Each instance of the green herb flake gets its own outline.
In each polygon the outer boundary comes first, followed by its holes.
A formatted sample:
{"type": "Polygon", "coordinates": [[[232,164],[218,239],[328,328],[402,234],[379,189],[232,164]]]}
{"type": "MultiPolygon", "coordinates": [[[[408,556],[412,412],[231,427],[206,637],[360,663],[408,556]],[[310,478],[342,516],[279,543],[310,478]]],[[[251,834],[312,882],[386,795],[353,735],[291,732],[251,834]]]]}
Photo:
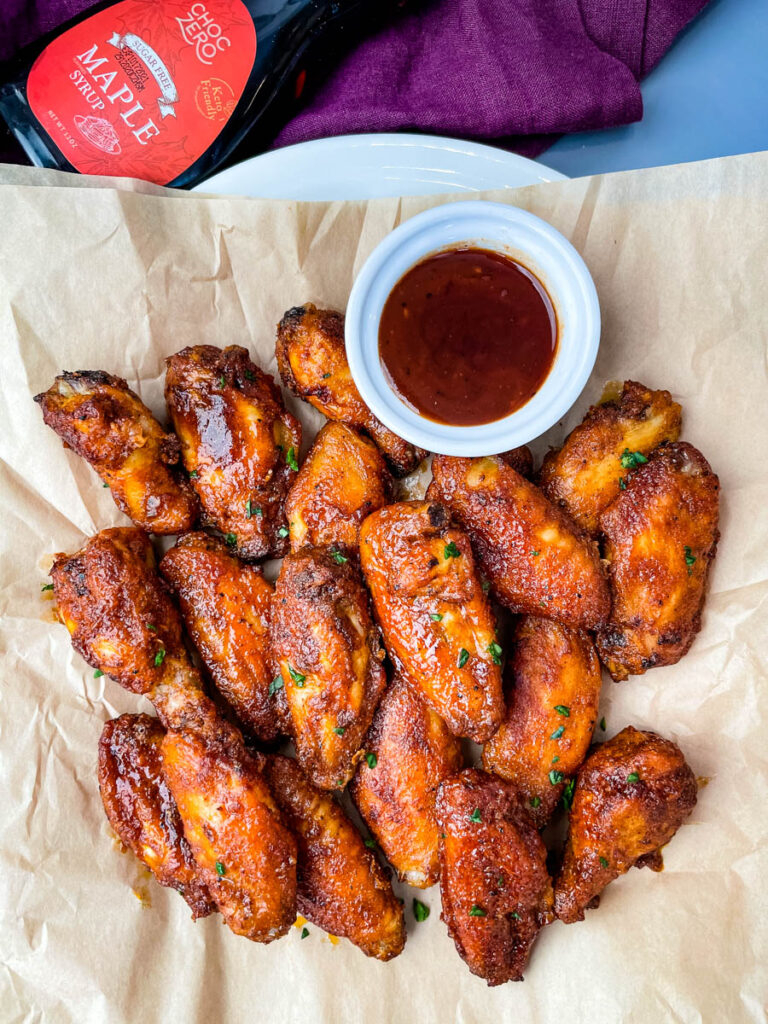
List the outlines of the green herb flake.
{"type": "Polygon", "coordinates": [[[331,373],[329,372],[327,372],[322,375],[322,379],[327,379],[331,377],[331,373]]]}
{"type": "Polygon", "coordinates": [[[532,808],[538,808],[541,803],[541,799],[539,796],[535,796],[529,799],[529,803],[532,808]]]}
{"type": "Polygon", "coordinates": [[[685,563],[688,568],[688,576],[692,575],[692,568],[696,561],[697,561],[696,556],[693,555],[690,547],[686,545],[684,548],[685,563]]]}
{"type": "Polygon", "coordinates": [[[545,608],[547,607],[546,602],[547,601],[541,600],[539,602],[539,606],[543,608],[545,608]]]}
{"type": "Polygon", "coordinates": [[[153,632],[157,632],[157,627],[152,624],[147,624],[147,629],[153,632]]]}
{"type": "Polygon", "coordinates": [[[341,736],[343,736],[345,732],[345,727],[337,726],[338,727],[334,727],[333,731],[336,735],[341,736]]]}
{"type": "Polygon", "coordinates": [[[519,921],[522,919],[521,918],[520,914],[516,911],[512,912],[511,917],[515,920],[519,921]]]}
{"type": "Polygon", "coordinates": [[[443,620],[443,614],[437,613],[430,613],[430,617],[432,621],[439,622],[443,620]]]}
{"type": "Polygon", "coordinates": [[[648,458],[638,451],[631,452],[626,447],[620,458],[621,467],[627,469],[632,469],[648,462],[648,458]]]}
{"type": "Polygon", "coordinates": [[[541,554],[539,550],[531,550],[529,554],[533,557],[537,557],[541,554]]]}
{"type": "Polygon", "coordinates": [[[502,655],[502,648],[498,643],[492,642],[488,647],[488,651],[491,655],[494,665],[501,665],[502,655]]]}
{"type": "Polygon", "coordinates": [[[337,780],[336,785],[339,788],[344,788],[345,784],[344,780],[337,780]]]}
{"type": "Polygon", "coordinates": [[[368,838],[364,840],[364,844],[367,848],[372,850],[376,848],[377,844],[372,838],[368,838]]]}
{"type": "Polygon", "coordinates": [[[576,782],[575,777],[567,783],[562,795],[562,803],[566,811],[570,811],[572,805],[574,792],[576,782]]]}
{"type": "Polygon", "coordinates": [[[497,887],[502,888],[506,885],[505,880],[503,876],[499,876],[498,880],[497,881],[497,887]]]}
{"type": "Polygon", "coordinates": [[[566,717],[570,717],[570,708],[567,706],[561,705],[557,705],[553,707],[555,711],[562,716],[566,717]]]}
{"type": "Polygon", "coordinates": [[[279,538],[284,538],[288,536],[290,530],[286,526],[282,526],[277,530],[279,538]]]}
{"type": "Polygon", "coordinates": [[[631,772],[627,777],[627,783],[632,784],[637,783],[640,779],[638,772],[631,772]]]}
{"type": "Polygon", "coordinates": [[[482,821],[482,817],[481,812],[479,808],[475,808],[469,816],[471,821],[478,823],[482,821]]]}
{"type": "Polygon", "coordinates": [[[623,491],[627,489],[627,484],[625,478],[621,477],[618,480],[619,490],[623,491]]]}
{"type": "Polygon", "coordinates": [[[255,375],[253,371],[247,369],[244,371],[244,375],[247,380],[252,381],[255,379],[255,375]]]}
{"type": "Polygon", "coordinates": [[[563,773],[561,771],[554,769],[549,771],[548,775],[551,785],[557,785],[563,781],[564,777],[563,773]]]}
{"type": "Polygon", "coordinates": [[[252,506],[252,502],[249,498],[246,503],[245,509],[247,518],[251,518],[254,514],[252,506]]]}
{"type": "Polygon", "coordinates": [[[465,648],[461,648],[459,653],[458,666],[459,668],[463,668],[466,664],[470,657],[469,653],[465,648]]]}
{"type": "Polygon", "coordinates": [[[481,584],[481,589],[484,594],[488,594],[490,590],[490,581],[484,580],[481,584]]]}
{"type": "Polygon", "coordinates": [[[600,856],[599,860],[600,864],[603,868],[608,868],[609,864],[608,860],[604,857],[600,856]]]}
{"type": "Polygon", "coordinates": [[[165,649],[161,647],[157,652],[154,659],[154,663],[155,667],[159,667],[163,662],[165,658],[166,654],[165,649]]]}
{"type": "Polygon", "coordinates": [[[215,867],[216,871],[219,877],[222,877],[226,875],[226,869],[224,864],[220,861],[215,861],[215,867]]]}
{"type": "Polygon", "coordinates": [[[306,675],[296,670],[288,664],[288,670],[292,679],[298,688],[303,688],[306,680],[306,675]]]}
{"type": "Polygon", "coordinates": [[[305,926],[301,929],[300,937],[302,940],[309,936],[310,933],[308,928],[305,926]]]}
{"type": "Polygon", "coordinates": [[[222,389],[223,388],[225,387],[227,382],[226,379],[225,375],[222,374],[219,379],[219,385],[222,389]]]}
{"type": "Polygon", "coordinates": [[[369,768],[370,769],[374,769],[377,764],[377,756],[374,752],[370,752],[365,755],[365,759],[369,768]]]}
{"type": "Polygon", "coordinates": [[[284,686],[283,680],[281,675],[278,675],[270,682],[268,690],[268,695],[272,696],[284,686]]]}
{"type": "Polygon", "coordinates": [[[349,559],[336,549],[330,549],[330,554],[334,561],[338,564],[345,564],[349,559]]]}
{"type": "Polygon", "coordinates": [[[487,913],[485,909],[475,903],[470,909],[469,915],[475,917],[485,917],[487,913]]]}
{"type": "Polygon", "coordinates": [[[102,487],[106,489],[107,488],[109,487],[109,483],[105,482],[103,482],[102,487]]]}
{"type": "Polygon", "coordinates": [[[192,479],[197,479],[199,476],[198,471],[194,470],[189,473],[189,477],[192,479]]]}
{"type": "Polygon", "coordinates": [[[297,471],[299,467],[296,456],[295,448],[291,446],[286,454],[286,462],[290,469],[297,471]]]}
{"type": "Polygon", "coordinates": [[[413,901],[413,911],[416,922],[423,922],[430,916],[430,908],[418,899],[414,898],[413,901]]]}
{"type": "Polygon", "coordinates": [[[55,586],[51,583],[47,583],[49,584],[45,584],[41,585],[41,592],[52,591],[53,591],[54,587],[55,586]]]}
{"type": "Polygon", "coordinates": [[[461,553],[454,541],[450,541],[444,548],[444,559],[456,558],[460,558],[461,553]]]}
{"type": "Polygon", "coordinates": [[[227,545],[231,546],[235,546],[237,543],[237,535],[233,533],[227,533],[225,536],[225,541],[227,545]]]}
{"type": "Polygon", "coordinates": [[[552,764],[557,763],[559,760],[560,759],[558,755],[557,755],[553,757],[551,761],[552,764]]]}
{"type": "Polygon", "coordinates": [[[104,674],[103,670],[98,669],[94,671],[94,678],[98,678],[102,677],[104,674]]]}
{"type": "Polygon", "coordinates": [[[603,716],[600,721],[599,723],[599,727],[602,731],[606,731],[607,726],[605,717],[603,716]]]}
{"type": "Polygon", "coordinates": [[[553,740],[557,740],[561,738],[565,730],[565,726],[561,725],[551,734],[550,739],[553,740]]]}

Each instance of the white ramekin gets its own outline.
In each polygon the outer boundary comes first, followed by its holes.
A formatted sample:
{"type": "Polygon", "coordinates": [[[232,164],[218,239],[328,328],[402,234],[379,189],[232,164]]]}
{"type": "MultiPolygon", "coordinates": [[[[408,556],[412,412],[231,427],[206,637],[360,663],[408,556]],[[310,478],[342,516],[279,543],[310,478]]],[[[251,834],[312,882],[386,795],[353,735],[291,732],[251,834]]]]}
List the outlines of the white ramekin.
{"type": "Polygon", "coordinates": [[[365,402],[387,427],[413,444],[440,454],[467,456],[494,454],[522,445],[538,437],[562,417],[577,400],[596,361],[600,332],[600,314],[596,289],[584,261],[564,236],[543,220],[514,206],[484,201],[460,201],[445,204],[416,215],[395,229],[374,249],[355,280],[347,307],[345,335],[347,356],[353,378],[365,402]],[[394,392],[387,381],[379,358],[379,323],[383,307],[393,287],[411,267],[429,255],[462,245],[469,245],[506,254],[529,268],[546,287],[555,308],[558,325],[558,345],[553,365],[541,388],[524,406],[502,419],[479,426],[452,426],[438,423],[414,412],[394,392]]]}

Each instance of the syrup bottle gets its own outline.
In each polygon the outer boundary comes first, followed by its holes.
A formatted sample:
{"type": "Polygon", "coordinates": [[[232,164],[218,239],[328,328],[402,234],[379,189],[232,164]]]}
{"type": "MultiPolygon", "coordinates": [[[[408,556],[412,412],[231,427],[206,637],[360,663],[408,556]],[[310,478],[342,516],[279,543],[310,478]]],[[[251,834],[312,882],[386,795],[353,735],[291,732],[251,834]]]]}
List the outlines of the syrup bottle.
{"type": "Polygon", "coordinates": [[[83,173],[135,177],[160,184],[191,187],[218,170],[248,133],[249,149],[267,146],[279,124],[278,114],[288,117],[289,103],[299,96],[311,61],[326,63],[330,47],[352,28],[360,28],[381,10],[383,0],[311,0],[110,0],[86,11],[23,52],[5,70],[6,84],[0,86],[0,112],[34,164],[83,173]]]}

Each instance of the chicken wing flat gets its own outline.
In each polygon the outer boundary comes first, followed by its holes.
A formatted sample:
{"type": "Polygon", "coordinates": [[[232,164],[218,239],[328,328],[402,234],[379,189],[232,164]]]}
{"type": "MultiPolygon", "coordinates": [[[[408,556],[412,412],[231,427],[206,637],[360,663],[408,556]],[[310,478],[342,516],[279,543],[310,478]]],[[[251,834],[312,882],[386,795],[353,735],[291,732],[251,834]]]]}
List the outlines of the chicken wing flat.
{"type": "Polygon", "coordinates": [[[346,815],[334,796],[313,786],[294,760],[279,755],[268,758],[266,776],[286,821],[298,840],[298,911],[310,921],[336,936],[345,937],[369,956],[384,961],[390,960],[402,951],[406,938],[403,909],[393,892],[391,884],[372,852],[366,848],[359,832],[346,815]]]}
{"type": "Polygon", "coordinates": [[[122,379],[101,371],[79,371],[59,375],[49,390],[34,397],[42,409],[44,422],[55,431],[67,447],[86,460],[110,489],[117,507],[142,528],[158,534],[180,533],[192,528],[198,516],[198,502],[180,465],[180,446],[177,436],[165,432],[146,406],[122,379]]]}
{"type": "Polygon", "coordinates": [[[346,786],[363,754],[362,743],[386,683],[379,632],[371,618],[367,594],[352,563],[319,548],[307,548],[285,557],[276,586],[271,631],[273,661],[281,673],[292,721],[292,731],[298,759],[311,781],[325,790],[346,786]]]}
{"type": "Polygon", "coordinates": [[[407,680],[447,724],[452,733],[481,742],[489,738],[502,721],[504,709],[501,681],[501,649],[496,640],[494,615],[480,581],[467,535],[451,526],[449,510],[437,502],[415,501],[391,505],[369,516],[362,525],[360,537],[361,563],[389,654],[407,680]]]}
{"type": "Polygon", "coordinates": [[[403,679],[396,677],[381,700],[365,744],[366,750],[374,754],[376,761],[373,770],[363,761],[351,785],[351,793],[359,811],[388,860],[396,870],[400,879],[417,888],[428,888],[437,882],[439,874],[439,830],[435,815],[435,801],[439,784],[463,767],[461,741],[450,733],[442,720],[420,699],[403,679]]]}
{"type": "Polygon", "coordinates": [[[481,568],[499,601],[515,612],[554,619],[576,628],[596,629],[608,620],[610,602],[609,591],[601,566],[597,546],[582,533],[562,510],[552,505],[539,490],[498,456],[474,459],[434,456],[433,478],[426,497],[446,504],[470,538],[481,568]]]}
{"type": "Polygon", "coordinates": [[[679,442],[658,448],[632,476],[629,485],[600,517],[613,599],[610,621],[597,635],[598,653],[615,681],[645,672],[649,667],[675,664],[689,649],[701,626],[701,615],[710,567],[715,556],[718,538],[719,481],[702,454],[690,444],[679,442]]]}
{"type": "Polygon", "coordinates": [[[168,358],[165,391],[168,408],[182,447],[182,458],[209,522],[221,531],[242,558],[253,559],[282,556],[288,549],[287,528],[284,509],[285,497],[296,475],[301,438],[301,424],[285,409],[279,389],[272,378],[251,361],[246,349],[235,345],[224,349],[205,345],[187,348],[168,358]]]}
{"type": "Polygon", "coordinates": [[[533,456],[531,450],[526,446],[521,446],[502,453],[498,456],[513,469],[522,476],[528,479],[532,479],[533,475],[533,456]]]}
{"type": "Polygon", "coordinates": [[[125,714],[105,723],[99,743],[98,778],[101,797],[108,820],[117,836],[151,871],[160,884],[177,890],[190,906],[193,918],[206,916],[217,909],[201,877],[184,834],[178,810],[162,774],[160,749],[165,732],[158,719],[145,715],[125,714]]]}
{"type": "Polygon", "coordinates": [[[402,439],[385,427],[373,414],[364,402],[352,378],[346,355],[344,336],[344,317],[341,313],[318,309],[312,304],[287,310],[277,328],[276,357],[283,384],[295,394],[307,401],[330,419],[341,422],[369,434],[383,453],[396,476],[404,476],[416,469],[427,453],[402,439]]]}
{"type": "Polygon", "coordinates": [[[441,784],[437,799],[437,819],[444,835],[440,842],[442,916],[461,956],[472,973],[485,979],[489,986],[520,980],[538,930],[553,919],[553,891],[546,865],[546,848],[527,814],[526,801],[512,784],[478,769],[468,769],[441,784]]]}
{"type": "Polygon", "coordinates": [[[246,731],[264,741],[274,740],[286,727],[283,717],[288,711],[280,701],[281,691],[270,693],[272,678],[269,647],[269,624],[273,588],[263,577],[260,567],[241,563],[222,540],[197,532],[182,537],[174,548],[169,550],[160,563],[160,571],[177,596],[186,627],[211,677],[246,731]]]}
{"type": "Polygon", "coordinates": [[[513,653],[507,664],[508,686],[506,718],[499,729],[483,748],[483,766],[515,784],[527,800],[530,816],[539,829],[546,824],[560,799],[564,789],[583,761],[590,746],[598,709],[601,684],[601,668],[593,643],[587,634],[550,620],[524,617],[516,624],[513,653]]]}
{"type": "Polygon", "coordinates": [[[597,747],[578,772],[563,865],[555,884],[555,911],[560,920],[568,924],[583,919],[585,910],[609,883],[635,865],[662,869],[660,848],[670,841],[696,804],[697,783],[694,775],[676,744],[651,732],[627,727],[609,741],[597,747]]]}
{"type": "Polygon", "coordinates": [[[591,407],[580,425],[569,434],[561,449],[551,451],[545,458],[540,471],[539,483],[546,496],[555,504],[562,506],[581,527],[592,536],[598,535],[600,515],[625,487],[628,470],[644,462],[649,454],[661,443],[678,440],[681,424],[681,408],[666,391],[654,391],[635,381],[625,381],[619,395],[611,401],[591,407]]]}
{"type": "Polygon", "coordinates": [[[291,549],[295,551],[305,546],[326,547],[357,556],[360,524],[367,515],[387,504],[392,493],[392,480],[384,460],[375,444],[351,428],[339,422],[329,422],[319,433],[302,466],[286,500],[286,513],[289,523],[291,549]]]}

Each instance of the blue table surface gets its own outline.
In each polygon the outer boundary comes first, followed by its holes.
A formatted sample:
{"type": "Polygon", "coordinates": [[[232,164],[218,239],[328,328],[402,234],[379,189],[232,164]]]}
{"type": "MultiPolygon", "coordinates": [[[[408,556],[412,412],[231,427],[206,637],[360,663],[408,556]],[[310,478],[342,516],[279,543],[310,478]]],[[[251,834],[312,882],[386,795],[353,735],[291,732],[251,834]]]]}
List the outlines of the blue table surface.
{"type": "Polygon", "coordinates": [[[540,157],[541,162],[571,177],[689,161],[768,149],[768,0],[714,0],[684,32],[641,86],[645,111],[641,122],[614,129],[564,136],[540,157]]]}

